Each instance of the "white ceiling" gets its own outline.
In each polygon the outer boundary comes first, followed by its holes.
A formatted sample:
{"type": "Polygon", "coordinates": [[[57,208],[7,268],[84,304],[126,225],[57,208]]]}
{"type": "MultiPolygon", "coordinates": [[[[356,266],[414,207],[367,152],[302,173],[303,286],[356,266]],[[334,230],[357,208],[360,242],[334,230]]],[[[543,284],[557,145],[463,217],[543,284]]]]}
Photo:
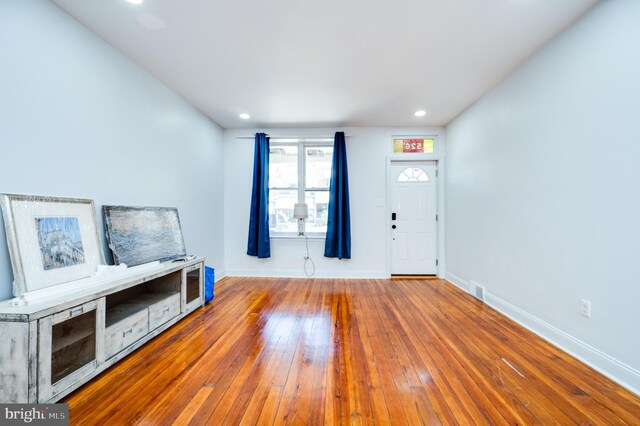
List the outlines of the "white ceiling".
{"type": "Polygon", "coordinates": [[[592,6],[597,0],[274,0],[146,0],[139,6],[121,0],[51,0],[224,127],[373,126],[444,125],[494,86],[533,53],[592,6]],[[251,120],[243,121],[237,117],[242,111],[251,114],[251,120]],[[425,117],[415,118],[413,112],[420,109],[428,111],[425,117]]]}

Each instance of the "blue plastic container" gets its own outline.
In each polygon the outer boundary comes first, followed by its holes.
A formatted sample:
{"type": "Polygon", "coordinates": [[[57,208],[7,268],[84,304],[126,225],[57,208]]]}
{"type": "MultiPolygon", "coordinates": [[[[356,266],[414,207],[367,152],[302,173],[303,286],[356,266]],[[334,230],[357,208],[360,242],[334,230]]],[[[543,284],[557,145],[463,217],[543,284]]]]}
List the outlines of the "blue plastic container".
{"type": "Polygon", "coordinates": [[[210,302],[214,297],[215,270],[216,269],[206,266],[205,267],[205,303],[210,302]]]}

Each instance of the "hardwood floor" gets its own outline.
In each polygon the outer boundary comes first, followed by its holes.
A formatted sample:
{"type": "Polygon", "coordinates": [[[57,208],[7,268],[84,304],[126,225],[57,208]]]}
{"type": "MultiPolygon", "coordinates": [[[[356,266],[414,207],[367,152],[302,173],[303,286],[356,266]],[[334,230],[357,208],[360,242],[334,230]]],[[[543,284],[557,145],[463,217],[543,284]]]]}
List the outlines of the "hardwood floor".
{"type": "Polygon", "coordinates": [[[205,308],[192,315],[65,399],[71,410],[71,424],[290,424],[640,424],[640,399],[608,379],[443,280],[320,280],[244,278],[227,278],[216,284],[216,299],[205,308]]]}

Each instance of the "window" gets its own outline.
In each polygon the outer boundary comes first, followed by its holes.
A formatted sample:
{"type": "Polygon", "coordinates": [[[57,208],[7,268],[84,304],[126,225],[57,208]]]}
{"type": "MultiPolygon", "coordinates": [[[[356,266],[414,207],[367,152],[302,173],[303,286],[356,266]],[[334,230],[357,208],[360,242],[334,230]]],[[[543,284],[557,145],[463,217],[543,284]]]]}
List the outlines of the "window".
{"type": "Polygon", "coordinates": [[[403,170],[397,178],[397,182],[428,182],[429,178],[426,173],[422,169],[418,168],[411,168],[411,167],[403,170]]]}
{"type": "Polygon", "coordinates": [[[420,139],[412,138],[408,139],[400,138],[393,138],[393,153],[422,153],[431,154],[435,152],[435,138],[418,138],[420,139]]]}
{"type": "Polygon", "coordinates": [[[333,147],[331,142],[322,143],[318,142],[284,143],[273,139],[270,143],[269,190],[269,221],[270,233],[277,234],[297,234],[297,221],[293,216],[294,205],[298,202],[305,202],[308,206],[309,216],[306,222],[306,233],[322,235],[326,233],[328,214],[329,191],[333,152],[333,147]]]}

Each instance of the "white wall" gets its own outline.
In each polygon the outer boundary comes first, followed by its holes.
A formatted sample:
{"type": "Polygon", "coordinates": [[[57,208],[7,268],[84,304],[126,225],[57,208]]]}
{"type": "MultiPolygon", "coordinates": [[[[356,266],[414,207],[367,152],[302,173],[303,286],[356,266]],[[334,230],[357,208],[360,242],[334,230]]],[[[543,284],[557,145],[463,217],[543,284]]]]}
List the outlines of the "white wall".
{"type": "Polygon", "coordinates": [[[250,136],[261,130],[273,136],[332,136],[337,131],[343,131],[349,136],[346,142],[349,173],[352,243],[352,259],[347,260],[324,258],[324,239],[309,240],[310,255],[316,264],[316,277],[387,277],[386,260],[387,211],[385,206],[376,206],[378,199],[386,200],[386,158],[392,155],[392,135],[433,135],[438,137],[442,153],[445,145],[444,128],[332,128],[328,129],[256,129],[224,130],[225,171],[225,260],[227,275],[305,277],[303,267],[305,250],[304,241],[299,239],[271,239],[271,259],[257,259],[246,254],[252,182],[254,139],[238,139],[238,136],[250,136]]]}
{"type": "Polygon", "coordinates": [[[486,286],[489,301],[585,360],[636,389],[640,389],[640,259],[640,204],[638,185],[640,181],[640,143],[638,126],[640,103],[640,1],[603,1],[585,16],[539,52],[532,59],[447,127],[447,204],[446,250],[448,277],[462,286],[472,279],[486,286]],[[593,314],[589,320],[579,314],[581,299],[591,300],[593,314]]]}
{"type": "MultiPolygon", "coordinates": [[[[102,204],[175,206],[179,208],[188,252],[206,256],[209,264],[220,269],[223,264],[222,188],[223,170],[222,130],[175,94],[48,1],[28,0],[1,0],[0,5],[0,192],[90,198],[95,199],[99,209],[102,204]]],[[[11,297],[12,272],[3,227],[0,231],[0,300],[11,297]]]]}

